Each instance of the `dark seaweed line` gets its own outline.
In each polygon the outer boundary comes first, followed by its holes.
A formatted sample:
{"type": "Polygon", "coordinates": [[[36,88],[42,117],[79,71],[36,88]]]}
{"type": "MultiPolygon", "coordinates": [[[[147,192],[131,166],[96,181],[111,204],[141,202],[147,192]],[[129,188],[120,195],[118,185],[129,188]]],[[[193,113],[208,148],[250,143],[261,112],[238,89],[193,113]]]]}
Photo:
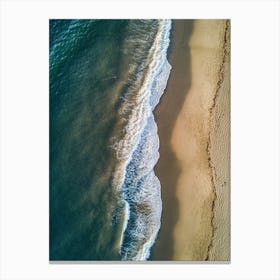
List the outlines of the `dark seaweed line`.
{"type": "Polygon", "coordinates": [[[211,121],[215,107],[216,107],[216,101],[222,84],[224,80],[224,75],[225,63],[229,54],[227,47],[229,43],[229,34],[230,22],[231,21],[227,20],[225,29],[223,45],[223,57],[219,72],[217,85],[214,97],[212,103],[212,105],[209,110],[209,129],[207,145],[206,150],[208,157],[208,165],[210,172],[212,188],[213,188],[213,195],[214,195],[211,208],[212,215],[211,218],[211,223],[212,233],[210,242],[208,246],[205,261],[210,261],[210,250],[212,249],[213,245],[213,241],[216,229],[214,226],[214,212],[217,196],[215,185],[216,177],[216,172],[215,167],[212,161],[210,152],[211,148],[211,144],[210,129],[211,121]]]}

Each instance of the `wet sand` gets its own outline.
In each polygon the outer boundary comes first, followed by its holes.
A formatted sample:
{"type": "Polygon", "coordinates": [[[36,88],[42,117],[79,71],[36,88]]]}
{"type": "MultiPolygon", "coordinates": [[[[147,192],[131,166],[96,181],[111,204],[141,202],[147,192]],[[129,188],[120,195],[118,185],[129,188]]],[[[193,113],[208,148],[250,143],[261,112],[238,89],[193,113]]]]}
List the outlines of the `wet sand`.
{"type": "Polygon", "coordinates": [[[158,133],[160,140],[160,149],[159,147],[160,158],[155,168],[155,172],[161,182],[162,198],[163,205],[161,227],[158,238],[151,253],[151,260],[171,260],[173,256],[173,246],[174,248],[173,233],[174,227],[178,218],[178,202],[176,196],[176,187],[180,172],[180,167],[171,146],[171,136],[177,118],[185,99],[186,93],[190,86],[190,53],[188,47],[188,43],[192,30],[193,24],[193,20],[173,20],[171,39],[171,44],[169,49],[168,60],[172,68],[165,92],[161,99],[160,103],[156,108],[154,113],[158,128],[158,133]]]}
{"type": "Polygon", "coordinates": [[[225,20],[195,20],[194,22],[188,21],[173,21],[173,27],[172,42],[169,61],[173,68],[168,83],[167,89],[156,111],[156,120],[159,128],[160,148],[160,158],[155,170],[161,182],[163,203],[162,224],[158,239],[153,249],[151,259],[158,260],[187,260],[191,261],[216,260],[229,260],[230,256],[229,173],[229,53],[229,22],[225,20]]]}

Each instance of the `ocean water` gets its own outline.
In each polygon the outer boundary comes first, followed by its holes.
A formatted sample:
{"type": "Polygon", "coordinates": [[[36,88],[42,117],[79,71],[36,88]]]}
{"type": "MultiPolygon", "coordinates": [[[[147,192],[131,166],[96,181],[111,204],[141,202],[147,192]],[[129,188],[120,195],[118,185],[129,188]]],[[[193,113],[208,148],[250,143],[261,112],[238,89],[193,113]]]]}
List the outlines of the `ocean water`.
{"type": "Polygon", "coordinates": [[[147,260],[160,228],[162,205],[160,191],[160,183],[153,170],[159,156],[159,141],[153,111],[165,89],[171,67],[167,60],[167,50],[170,42],[171,20],[50,20],[49,70],[50,90],[50,254],[50,260],[147,260]]]}

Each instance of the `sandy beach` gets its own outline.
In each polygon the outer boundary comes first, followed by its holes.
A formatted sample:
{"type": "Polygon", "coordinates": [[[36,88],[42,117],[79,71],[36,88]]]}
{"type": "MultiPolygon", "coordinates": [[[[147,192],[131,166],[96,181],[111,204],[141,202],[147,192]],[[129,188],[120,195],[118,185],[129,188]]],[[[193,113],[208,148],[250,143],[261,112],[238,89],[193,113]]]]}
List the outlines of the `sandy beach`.
{"type": "Polygon", "coordinates": [[[181,169],[178,161],[171,147],[171,137],[174,126],[179,113],[182,108],[187,91],[190,86],[190,53],[188,47],[188,42],[190,38],[193,26],[193,20],[173,20],[173,24],[171,38],[171,45],[169,51],[168,60],[172,68],[165,92],[161,99],[160,103],[156,108],[154,113],[158,128],[158,133],[160,140],[160,149],[159,147],[160,158],[155,168],[155,172],[161,183],[161,193],[163,204],[161,226],[158,238],[152,250],[151,260],[171,260],[173,257],[173,232],[178,216],[178,201],[176,195],[176,187],[181,169]]]}
{"type": "Polygon", "coordinates": [[[226,20],[203,20],[185,21],[175,20],[173,24],[172,43],[169,58],[170,63],[173,67],[165,94],[155,113],[158,126],[160,142],[160,158],[155,170],[162,184],[162,196],[163,204],[162,225],[159,236],[152,253],[152,259],[201,261],[206,260],[230,260],[230,213],[229,209],[230,183],[229,165],[230,105],[230,58],[230,23],[226,20]]]}

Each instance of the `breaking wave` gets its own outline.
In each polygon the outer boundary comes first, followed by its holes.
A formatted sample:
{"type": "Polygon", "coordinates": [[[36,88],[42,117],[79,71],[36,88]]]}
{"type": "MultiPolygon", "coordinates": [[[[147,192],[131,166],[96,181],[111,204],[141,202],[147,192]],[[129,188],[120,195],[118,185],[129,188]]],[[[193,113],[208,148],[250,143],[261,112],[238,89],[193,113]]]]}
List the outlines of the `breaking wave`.
{"type": "Polygon", "coordinates": [[[131,50],[135,51],[134,60],[129,65],[128,78],[130,82],[124,89],[119,112],[122,128],[117,138],[113,136],[112,141],[118,163],[113,175],[112,182],[114,188],[120,195],[123,204],[122,211],[123,219],[119,247],[120,253],[123,260],[147,260],[150,254],[150,250],[156,239],[160,226],[162,207],[160,183],[154,172],[154,167],[159,157],[159,139],[157,133],[157,127],[152,113],[164,91],[170,73],[171,67],[167,60],[167,51],[170,40],[171,20],[161,20],[149,22],[145,21],[134,23],[132,20],[131,36],[127,36],[125,51],[131,50]],[[155,34],[153,38],[148,38],[145,29],[147,24],[152,28],[155,34]],[[147,40],[152,40],[148,47],[147,40]],[[146,43],[141,44],[141,40],[146,43]]]}

